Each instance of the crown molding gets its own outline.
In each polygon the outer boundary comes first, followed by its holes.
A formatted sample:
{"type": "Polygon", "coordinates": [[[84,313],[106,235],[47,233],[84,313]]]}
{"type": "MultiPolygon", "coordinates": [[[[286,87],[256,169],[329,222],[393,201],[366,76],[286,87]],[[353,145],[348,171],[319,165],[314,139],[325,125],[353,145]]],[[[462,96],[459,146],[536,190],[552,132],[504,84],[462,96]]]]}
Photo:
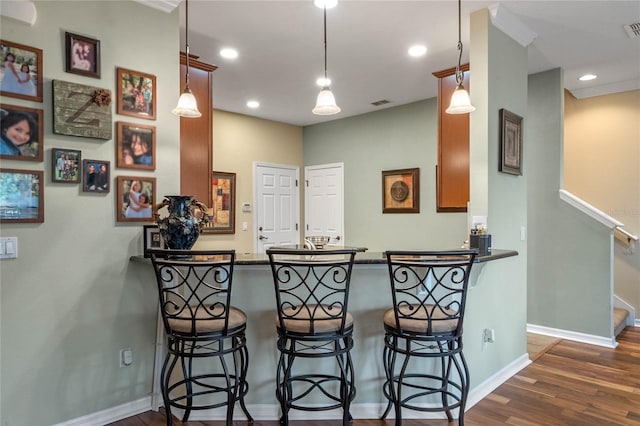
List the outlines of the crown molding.
{"type": "Polygon", "coordinates": [[[0,15],[26,23],[33,27],[37,19],[37,11],[35,5],[32,1],[24,0],[18,0],[14,1],[0,1],[0,15]]]}
{"type": "Polygon", "coordinates": [[[524,47],[527,47],[538,35],[530,29],[518,18],[502,5],[498,3],[488,7],[492,24],[524,47]]]}
{"type": "Polygon", "coordinates": [[[180,4],[182,0],[133,0],[146,6],[168,13],[170,13],[180,4]]]}

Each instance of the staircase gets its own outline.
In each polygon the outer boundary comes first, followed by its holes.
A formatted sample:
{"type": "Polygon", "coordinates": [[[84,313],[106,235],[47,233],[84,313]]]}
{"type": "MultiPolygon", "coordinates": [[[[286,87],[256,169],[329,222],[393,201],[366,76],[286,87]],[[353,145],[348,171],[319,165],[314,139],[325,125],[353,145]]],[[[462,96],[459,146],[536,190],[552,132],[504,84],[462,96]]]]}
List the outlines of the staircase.
{"type": "Polygon", "coordinates": [[[621,308],[614,307],[614,336],[617,336],[623,331],[627,324],[627,319],[630,313],[626,310],[621,308]]]}

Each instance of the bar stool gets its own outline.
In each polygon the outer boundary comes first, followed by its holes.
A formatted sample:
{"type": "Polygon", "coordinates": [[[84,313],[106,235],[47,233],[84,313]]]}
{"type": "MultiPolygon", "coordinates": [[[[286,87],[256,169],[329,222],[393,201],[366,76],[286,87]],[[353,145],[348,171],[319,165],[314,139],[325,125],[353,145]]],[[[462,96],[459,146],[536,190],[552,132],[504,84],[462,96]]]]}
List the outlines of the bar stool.
{"type": "Polygon", "coordinates": [[[245,336],[246,316],[244,312],[230,305],[235,250],[188,251],[180,250],[151,250],[151,258],[157,280],[161,315],[168,340],[167,352],[161,373],[161,388],[167,418],[166,422],[168,426],[172,425],[173,419],[171,412],[172,408],[184,409],[183,422],[188,421],[191,411],[217,408],[226,406],[226,425],[232,425],[234,406],[238,401],[249,421],[254,422],[243,401],[248,391],[246,376],[249,362],[245,336]],[[181,375],[173,372],[179,362],[181,375]]]}
{"type": "Polygon", "coordinates": [[[270,248],[267,252],[272,270],[277,306],[276,326],[278,338],[277,347],[280,353],[276,376],[277,385],[276,396],[281,406],[281,424],[288,425],[290,409],[316,411],[343,408],[343,425],[347,425],[351,419],[349,409],[356,392],[353,366],[350,351],[353,346],[353,318],[347,309],[351,274],[356,250],[293,250],[270,248]],[[324,358],[335,358],[338,369],[326,374],[318,371],[319,364],[314,362],[324,358]],[[294,364],[299,357],[314,361],[310,371],[293,371],[294,364]]]}
{"type": "Polygon", "coordinates": [[[452,251],[387,251],[386,254],[392,294],[393,308],[387,310],[383,317],[385,333],[383,358],[386,380],[383,386],[383,393],[389,401],[381,419],[385,419],[393,405],[396,426],[402,425],[401,410],[405,408],[426,412],[444,411],[449,421],[453,421],[452,410],[459,409],[458,420],[459,425],[464,425],[464,411],[469,389],[469,371],[462,349],[463,320],[469,276],[476,254],[476,250],[456,250],[452,251]],[[409,365],[411,359],[424,358],[440,362],[426,368],[423,361],[414,363],[411,369],[409,365]]]}

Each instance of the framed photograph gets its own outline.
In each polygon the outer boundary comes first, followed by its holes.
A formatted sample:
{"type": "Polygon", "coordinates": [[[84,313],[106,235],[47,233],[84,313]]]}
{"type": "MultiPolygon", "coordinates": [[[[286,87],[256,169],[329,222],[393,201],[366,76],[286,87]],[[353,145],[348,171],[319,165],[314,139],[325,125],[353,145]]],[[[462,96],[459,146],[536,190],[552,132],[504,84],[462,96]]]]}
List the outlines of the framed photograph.
{"type": "Polygon", "coordinates": [[[87,192],[106,193],[110,192],[110,162],[102,160],[91,160],[85,159],[82,164],[83,180],[83,191],[87,192]]]}
{"type": "Polygon", "coordinates": [[[53,92],[53,132],[59,134],[110,140],[113,132],[111,98],[111,92],[107,89],[69,82],[58,80],[52,80],[53,92]]]}
{"type": "Polygon", "coordinates": [[[52,148],[51,153],[51,167],[52,173],[51,178],[52,182],[59,183],[71,183],[76,184],[81,182],[81,151],[58,148],[52,148]]]}
{"type": "Polygon", "coordinates": [[[405,169],[382,171],[382,191],[383,213],[419,213],[419,168],[412,168],[410,169],[405,169]]]}
{"type": "Polygon", "coordinates": [[[41,49],[36,48],[4,40],[0,40],[0,70],[2,73],[2,78],[0,81],[0,95],[33,101],[42,102],[43,98],[43,55],[41,49]]]}
{"type": "Polygon", "coordinates": [[[31,170],[0,169],[0,223],[40,223],[44,222],[44,191],[43,172],[31,170]]]}
{"type": "Polygon", "coordinates": [[[117,158],[116,166],[119,168],[125,168],[151,170],[155,170],[156,146],[156,130],[155,126],[147,126],[134,123],[117,122],[116,158],[117,158]]]}
{"type": "Polygon", "coordinates": [[[116,83],[117,89],[117,113],[119,114],[154,120],[156,117],[156,77],[153,75],[121,68],[117,68],[117,79],[116,83]]]}
{"type": "Polygon", "coordinates": [[[43,137],[44,133],[43,110],[37,109],[27,108],[4,104],[0,104],[0,158],[25,161],[43,161],[43,137]]]}
{"type": "Polygon", "coordinates": [[[517,175],[522,175],[522,117],[519,116],[505,109],[499,109],[499,116],[500,125],[499,138],[500,153],[499,164],[499,171],[506,173],[517,175]]]}
{"type": "Polygon", "coordinates": [[[65,32],[66,66],[65,71],[71,73],[82,75],[95,78],[100,78],[100,41],[95,39],[67,32],[65,32]]]}
{"type": "Polygon", "coordinates": [[[203,232],[207,233],[230,234],[235,234],[235,223],[236,173],[218,172],[212,171],[212,205],[208,212],[211,216],[211,221],[204,225],[203,232]]]}
{"type": "Polygon", "coordinates": [[[118,176],[116,182],[117,187],[116,218],[116,222],[154,222],[153,206],[156,199],[156,178],[146,177],[118,176]]]}
{"type": "Polygon", "coordinates": [[[164,240],[157,225],[143,225],[143,233],[143,253],[146,258],[150,257],[149,250],[160,249],[165,249],[166,247],[164,240]]]}

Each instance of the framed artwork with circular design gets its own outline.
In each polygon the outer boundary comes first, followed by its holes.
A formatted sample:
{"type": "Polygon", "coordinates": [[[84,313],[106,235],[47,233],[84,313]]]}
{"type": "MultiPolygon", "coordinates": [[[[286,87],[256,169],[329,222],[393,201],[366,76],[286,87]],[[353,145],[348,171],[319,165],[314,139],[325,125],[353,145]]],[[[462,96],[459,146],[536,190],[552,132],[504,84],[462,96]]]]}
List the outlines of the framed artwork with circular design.
{"type": "Polygon", "coordinates": [[[412,168],[410,169],[405,169],[382,171],[382,191],[383,213],[419,213],[419,168],[412,168]]]}

